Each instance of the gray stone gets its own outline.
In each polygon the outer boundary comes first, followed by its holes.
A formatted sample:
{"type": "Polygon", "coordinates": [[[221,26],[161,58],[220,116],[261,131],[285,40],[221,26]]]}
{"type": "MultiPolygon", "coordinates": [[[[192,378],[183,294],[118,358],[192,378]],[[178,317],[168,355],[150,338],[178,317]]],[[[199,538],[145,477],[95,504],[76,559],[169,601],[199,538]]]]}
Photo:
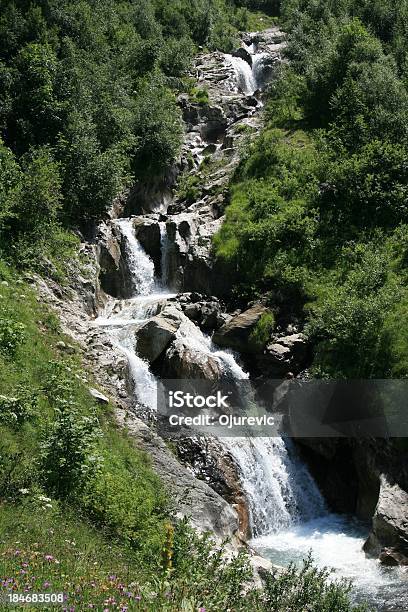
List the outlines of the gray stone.
{"type": "Polygon", "coordinates": [[[138,354],[150,363],[154,363],[164,352],[170,344],[176,337],[176,333],[180,323],[174,320],[171,320],[162,315],[158,315],[150,320],[136,331],[136,341],[138,354]]]}
{"type": "Polygon", "coordinates": [[[220,346],[234,349],[244,353],[255,353],[259,351],[258,347],[254,345],[250,338],[251,334],[262,315],[268,312],[267,308],[260,304],[258,304],[235,316],[227,323],[220,328],[213,336],[213,341],[220,346]]]}
{"type": "Polygon", "coordinates": [[[308,349],[307,340],[303,334],[298,333],[280,337],[276,337],[272,343],[268,344],[262,355],[257,356],[257,362],[259,367],[265,376],[274,377],[278,377],[285,376],[291,372],[298,373],[304,365],[307,357],[308,349]]]}
{"type": "Polygon", "coordinates": [[[235,539],[238,529],[238,516],[233,507],[229,504],[206,483],[198,479],[178,461],[163,441],[152,430],[133,415],[118,409],[116,413],[120,424],[126,429],[138,448],[143,450],[149,455],[153,466],[168,491],[172,501],[173,514],[179,517],[187,517],[193,526],[200,532],[210,531],[221,539],[228,537],[233,539],[233,544],[237,543],[235,539]]]}
{"type": "Polygon", "coordinates": [[[109,398],[96,389],[90,387],[89,391],[91,396],[100,404],[106,405],[109,404],[109,398]]]}
{"type": "Polygon", "coordinates": [[[250,53],[243,47],[241,47],[236,50],[233,51],[232,54],[234,57],[238,57],[242,59],[247,62],[251,67],[252,65],[252,57],[250,53]]]}
{"type": "Polygon", "coordinates": [[[384,548],[392,547],[397,552],[402,555],[408,555],[408,493],[402,489],[398,484],[390,482],[384,474],[380,478],[380,489],[378,501],[372,523],[372,532],[365,544],[364,548],[366,552],[378,556],[384,548]]]}
{"type": "Polygon", "coordinates": [[[170,346],[166,353],[164,371],[163,373],[164,377],[178,379],[193,379],[218,380],[222,378],[222,369],[219,362],[213,357],[204,353],[199,352],[189,346],[188,342],[181,339],[179,339],[170,346]]]}

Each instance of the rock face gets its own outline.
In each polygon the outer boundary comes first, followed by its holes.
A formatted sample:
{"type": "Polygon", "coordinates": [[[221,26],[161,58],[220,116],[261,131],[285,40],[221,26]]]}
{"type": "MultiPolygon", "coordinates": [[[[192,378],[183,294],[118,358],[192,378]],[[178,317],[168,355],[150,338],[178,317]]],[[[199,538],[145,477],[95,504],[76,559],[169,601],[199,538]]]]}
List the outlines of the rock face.
{"type": "Polygon", "coordinates": [[[124,247],[121,234],[116,229],[114,225],[108,225],[102,224],[99,229],[98,244],[98,257],[100,270],[99,279],[102,290],[107,294],[113,297],[122,298],[126,298],[131,296],[132,290],[129,271],[123,251],[124,247]]]}
{"type": "Polygon", "coordinates": [[[176,322],[172,322],[160,315],[148,320],[136,333],[136,343],[138,354],[144,359],[153,364],[164,352],[170,344],[176,337],[177,330],[179,326],[176,322]]]}
{"type": "Polygon", "coordinates": [[[163,377],[171,379],[192,379],[219,380],[222,376],[222,372],[220,364],[216,359],[209,355],[191,348],[190,344],[184,339],[178,338],[170,347],[166,352],[165,361],[163,368],[163,377]]]}
{"type": "Polygon", "coordinates": [[[161,275],[161,237],[160,224],[157,216],[152,216],[150,219],[147,215],[142,217],[135,217],[133,221],[136,237],[139,241],[145,251],[154,262],[156,274],[161,275]]]}
{"type": "Polygon", "coordinates": [[[200,532],[210,531],[220,538],[233,538],[233,543],[239,528],[238,515],[235,509],[207,484],[196,477],[180,463],[170,451],[163,440],[156,435],[150,428],[132,415],[122,410],[117,410],[117,417],[120,424],[126,429],[134,440],[136,445],[147,453],[151,459],[153,467],[163,482],[170,495],[173,502],[174,514],[179,517],[188,517],[192,525],[200,532]]]}
{"type": "Polygon", "coordinates": [[[247,503],[242,488],[236,465],[224,448],[217,439],[193,437],[177,440],[177,454],[181,461],[192,468],[194,473],[199,479],[211,484],[211,486],[216,492],[233,505],[237,513],[239,521],[239,532],[244,539],[250,537],[250,521],[247,503]]]}
{"type": "Polygon", "coordinates": [[[290,373],[295,374],[299,372],[305,364],[308,356],[308,348],[307,341],[304,335],[300,333],[296,333],[288,336],[277,337],[270,343],[266,347],[262,355],[256,357],[259,368],[265,376],[272,378],[278,378],[286,376],[290,373]]]}
{"type": "Polygon", "coordinates": [[[398,564],[408,558],[408,493],[400,488],[397,483],[391,483],[383,473],[380,480],[380,489],[378,501],[375,511],[372,524],[372,531],[365,545],[365,551],[375,555],[380,555],[380,559],[385,564],[398,564]],[[386,549],[392,546],[392,551],[386,549]]]}
{"type": "Polygon", "coordinates": [[[258,304],[233,317],[213,335],[213,340],[217,345],[233,349],[245,353],[255,353],[259,351],[259,347],[251,340],[251,335],[255,327],[262,315],[269,311],[262,305],[258,304]]]}

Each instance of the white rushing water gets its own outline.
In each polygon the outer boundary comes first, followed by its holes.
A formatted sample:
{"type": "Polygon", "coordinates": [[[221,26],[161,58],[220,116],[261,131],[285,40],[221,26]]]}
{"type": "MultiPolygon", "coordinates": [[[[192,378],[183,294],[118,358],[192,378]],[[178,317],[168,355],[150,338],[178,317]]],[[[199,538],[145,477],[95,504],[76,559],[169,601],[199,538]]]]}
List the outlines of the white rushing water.
{"type": "Polygon", "coordinates": [[[251,519],[252,532],[254,536],[260,536],[271,533],[276,533],[288,528],[292,525],[319,516],[323,515],[327,512],[324,501],[316,485],[305,466],[298,458],[293,448],[281,438],[253,437],[255,438],[236,438],[226,439],[225,442],[240,469],[248,502],[251,519]]]}
{"type": "Polygon", "coordinates": [[[155,285],[154,266],[153,262],[150,257],[146,254],[135,235],[133,224],[131,219],[120,219],[115,222],[119,228],[125,240],[127,259],[131,277],[132,284],[135,294],[140,295],[148,295],[152,292],[155,285]]]}
{"type": "MultiPolygon", "coordinates": [[[[376,560],[367,559],[362,549],[368,531],[367,527],[350,518],[332,514],[327,510],[324,500],[306,466],[299,458],[291,442],[278,437],[270,438],[223,437],[220,441],[236,463],[249,511],[253,539],[252,547],[281,566],[294,562],[299,563],[311,552],[318,566],[334,568],[334,577],[344,577],[354,581],[356,598],[366,599],[378,610],[401,612],[408,609],[408,600],[402,570],[382,568],[376,560]]],[[[165,223],[161,221],[161,278],[156,278],[153,263],[136,238],[131,218],[114,221],[122,235],[134,296],[130,299],[111,302],[95,323],[106,328],[113,341],[127,357],[137,400],[152,410],[157,408],[157,380],[150,370],[149,364],[138,355],[134,331],[163,308],[169,298],[174,297],[168,256],[172,248],[165,223]]],[[[210,357],[218,362],[226,375],[236,381],[248,379],[248,375],[242,368],[232,352],[220,350],[193,322],[185,321],[179,328],[176,341],[184,344],[195,358],[205,360],[210,357]]],[[[237,87],[246,95],[254,93],[261,83],[265,54],[257,54],[253,45],[247,47],[253,58],[252,67],[243,59],[227,55],[227,59],[235,69],[237,87]]]]}
{"type": "Polygon", "coordinates": [[[239,57],[235,57],[227,53],[225,56],[232,66],[235,72],[237,85],[240,90],[247,95],[251,95],[256,91],[257,87],[257,83],[253,73],[252,68],[248,62],[243,59],[239,57]]]}
{"type": "MultiPolygon", "coordinates": [[[[367,528],[352,519],[330,513],[308,469],[300,460],[291,442],[278,437],[266,438],[225,437],[220,440],[237,465],[248,506],[253,537],[252,546],[263,555],[280,565],[301,561],[311,552],[316,563],[321,567],[327,566],[334,569],[334,577],[343,577],[355,581],[354,594],[356,600],[368,600],[375,610],[404,611],[408,606],[403,570],[381,568],[377,560],[366,559],[362,546],[367,535],[367,528]]],[[[165,286],[166,274],[160,280],[156,279],[153,264],[136,239],[131,221],[124,219],[116,222],[128,244],[126,252],[136,294],[132,299],[116,301],[96,323],[107,328],[113,340],[127,357],[134,385],[134,393],[139,402],[153,410],[157,408],[157,380],[150,370],[149,364],[138,356],[133,335],[137,327],[159,312],[172,295],[165,286]]],[[[187,321],[179,328],[178,341],[183,342],[196,357],[205,360],[210,357],[218,361],[226,375],[238,381],[248,379],[248,375],[242,368],[232,352],[221,350],[192,322],[187,321]]],[[[162,229],[162,264],[166,263],[167,234],[162,229]]]]}

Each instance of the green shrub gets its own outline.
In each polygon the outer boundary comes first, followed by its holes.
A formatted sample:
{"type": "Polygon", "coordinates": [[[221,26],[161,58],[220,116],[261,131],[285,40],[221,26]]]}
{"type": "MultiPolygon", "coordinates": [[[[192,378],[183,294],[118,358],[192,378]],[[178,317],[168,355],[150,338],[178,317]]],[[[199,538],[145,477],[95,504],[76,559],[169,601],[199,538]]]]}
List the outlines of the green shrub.
{"type": "Polygon", "coordinates": [[[24,324],[13,319],[10,315],[7,310],[0,309],[0,353],[6,357],[13,358],[18,348],[25,340],[25,328],[24,324]]]}
{"type": "Polygon", "coordinates": [[[272,312],[268,312],[262,314],[256,325],[252,331],[249,339],[250,343],[260,350],[265,347],[270,338],[273,331],[275,327],[275,318],[272,312]]]}
{"type": "Polygon", "coordinates": [[[33,393],[23,387],[17,390],[17,394],[13,397],[0,395],[0,422],[5,426],[17,429],[24,423],[32,419],[36,414],[36,410],[38,406],[38,395],[33,393]]]}
{"type": "Polygon", "coordinates": [[[201,192],[200,185],[201,181],[197,174],[182,174],[178,181],[176,190],[176,194],[179,200],[184,201],[188,204],[191,204],[197,201],[200,197],[201,192]]]}

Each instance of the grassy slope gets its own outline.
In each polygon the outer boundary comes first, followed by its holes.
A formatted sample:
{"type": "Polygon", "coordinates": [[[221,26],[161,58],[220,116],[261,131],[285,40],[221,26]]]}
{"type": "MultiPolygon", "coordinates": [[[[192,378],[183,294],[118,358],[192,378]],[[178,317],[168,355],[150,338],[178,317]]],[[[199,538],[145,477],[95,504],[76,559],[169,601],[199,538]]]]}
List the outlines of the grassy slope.
{"type": "Polygon", "coordinates": [[[2,577],[12,579],[20,591],[28,584],[33,591],[41,591],[41,585],[50,582],[50,591],[61,590],[70,594],[70,600],[93,602],[99,607],[109,595],[120,597],[120,588],[107,576],[114,575],[124,584],[146,580],[145,572],[157,571],[161,562],[160,553],[165,531],[165,512],[164,493],[157,478],[150,468],[148,458],[132,446],[125,434],[116,428],[110,406],[102,408],[95,405],[83,381],[80,354],[65,355],[56,347],[59,341],[68,341],[60,334],[57,319],[38,301],[34,289],[2,265],[0,285],[0,319],[17,322],[24,326],[22,341],[13,355],[0,353],[0,427],[0,461],[1,465],[0,488],[0,570],[2,577]],[[102,431],[96,450],[103,459],[103,466],[93,485],[82,491],[78,484],[78,497],[74,489],[68,499],[57,499],[41,469],[41,445],[55,416],[56,406],[46,391],[49,363],[55,361],[63,365],[75,388],[76,404],[79,408],[78,417],[96,415],[102,431]],[[15,424],[5,406],[3,398],[24,397],[25,406],[31,406],[33,415],[21,424],[15,424]],[[51,555],[61,563],[46,561],[45,555],[51,555]]]}

